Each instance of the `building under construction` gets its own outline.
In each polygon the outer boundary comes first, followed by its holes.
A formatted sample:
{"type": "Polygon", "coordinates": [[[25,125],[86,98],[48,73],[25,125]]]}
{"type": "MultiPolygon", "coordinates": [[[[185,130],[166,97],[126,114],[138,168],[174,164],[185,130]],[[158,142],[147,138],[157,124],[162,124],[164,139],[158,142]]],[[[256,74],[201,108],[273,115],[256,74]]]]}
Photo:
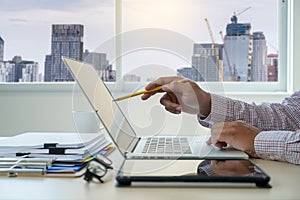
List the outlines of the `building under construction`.
{"type": "Polygon", "coordinates": [[[224,81],[230,81],[231,79],[231,72],[233,76],[234,76],[234,81],[251,81],[251,70],[252,50],[251,25],[250,23],[238,23],[238,19],[235,14],[231,19],[231,23],[227,25],[226,30],[226,34],[224,38],[224,46],[227,54],[230,61],[230,63],[225,59],[223,63],[224,81]],[[230,73],[230,69],[231,67],[231,71],[230,73]]]}

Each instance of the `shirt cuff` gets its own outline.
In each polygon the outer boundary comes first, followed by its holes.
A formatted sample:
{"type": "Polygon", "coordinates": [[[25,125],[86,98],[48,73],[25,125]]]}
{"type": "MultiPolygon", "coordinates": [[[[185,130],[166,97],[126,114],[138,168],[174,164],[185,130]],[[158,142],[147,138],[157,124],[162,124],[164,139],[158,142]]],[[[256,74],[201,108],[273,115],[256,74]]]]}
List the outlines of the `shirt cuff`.
{"type": "Polygon", "coordinates": [[[198,120],[200,124],[206,127],[210,127],[215,123],[219,122],[223,122],[226,120],[227,112],[227,108],[228,102],[227,98],[219,95],[213,94],[211,94],[211,111],[210,113],[206,118],[198,114],[198,120]]]}
{"type": "Polygon", "coordinates": [[[295,132],[287,131],[262,131],[255,137],[254,144],[255,151],[258,156],[264,159],[281,161],[288,162],[296,164],[300,164],[299,157],[299,152],[291,151],[291,150],[295,148],[295,144],[299,146],[299,141],[295,141],[291,140],[294,136],[295,132]]]}

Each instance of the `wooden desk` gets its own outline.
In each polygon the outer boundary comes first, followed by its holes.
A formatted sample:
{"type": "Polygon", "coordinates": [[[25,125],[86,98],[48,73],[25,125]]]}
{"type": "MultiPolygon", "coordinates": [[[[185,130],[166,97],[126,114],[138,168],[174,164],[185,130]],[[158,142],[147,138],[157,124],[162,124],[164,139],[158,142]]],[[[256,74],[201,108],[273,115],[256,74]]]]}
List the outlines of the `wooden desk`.
{"type": "Polygon", "coordinates": [[[122,200],[142,200],[153,199],[157,200],[162,199],[170,199],[174,200],[179,199],[189,199],[194,200],[198,199],[205,200],[211,199],[250,200],[285,199],[300,199],[300,166],[280,162],[261,160],[257,159],[253,161],[271,176],[271,181],[272,189],[248,188],[233,188],[189,187],[178,187],[174,188],[170,187],[162,188],[157,187],[147,188],[143,187],[135,188],[131,187],[125,188],[121,188],[115,187],[116,182],[112,173],[104,184],[90,183],[86,183],[82,178],[56,178],[34,177],[18,177],[14,178],[0,177],[0,199],[34,199],[41,200],[48,199],[54,200],[58,199],[67,200],[87,199],[91,200],[96,199],[106,199],[111,200],[115,199],[122,200]]]}

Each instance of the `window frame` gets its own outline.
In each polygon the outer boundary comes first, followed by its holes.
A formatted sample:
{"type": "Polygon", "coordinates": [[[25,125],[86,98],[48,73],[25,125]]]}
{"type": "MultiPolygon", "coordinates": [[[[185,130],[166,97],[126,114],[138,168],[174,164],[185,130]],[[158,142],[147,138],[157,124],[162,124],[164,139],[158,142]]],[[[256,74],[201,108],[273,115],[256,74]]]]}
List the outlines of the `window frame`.
{"type": "MultiPolygon", "coordinates": [[[[293,73],[300,70],[297,70],[294,64],[294,52],[297,52],[297,46],[293,44],[295,39],[294,36],[295,27],[294,19],[296,14],[295,9],[295,0],[287,0],[285,4],[280,4],[281,0],[278,0],[279,5],[278,7],[279,11],[278,23],[279,45],[280,55],[279,66],[280,74],[279,72],[278,82],[253,82],[249,83],[233,82],[225,82],[223,83],[226,94],[253,94],[257,93],[270,94],[274,93],[281,94],[291,93],[298,88],[296,87],[300,82],[293,73]],[[281,30],[288,30],[286,31],[279,31],[281,30]]],[[[61,82],[36,82],[34,83],[0,83],[0,92],[73,92],[74,82],[69,83],[61,82]]],[[[122,37],[118,34],[122,33],[122,0],[115,0],[115,34],[117,35],[116,40],[116,56],[121,55],[122,43],[122,37]]],[[[117,76],[117,81],[121,80],[122,74],[122,62],[120,58],[116,64],[117,76]]],[[[129,83],[124,85],[121,89],[122,92],[127,92],[131,89],[141,84],[142,83],[129,83]]],[[[110,88],[114,88],[114,83],[107,83],[110,88]]],[[[199,83],[200,86],[204,84],[199,83]]]]}

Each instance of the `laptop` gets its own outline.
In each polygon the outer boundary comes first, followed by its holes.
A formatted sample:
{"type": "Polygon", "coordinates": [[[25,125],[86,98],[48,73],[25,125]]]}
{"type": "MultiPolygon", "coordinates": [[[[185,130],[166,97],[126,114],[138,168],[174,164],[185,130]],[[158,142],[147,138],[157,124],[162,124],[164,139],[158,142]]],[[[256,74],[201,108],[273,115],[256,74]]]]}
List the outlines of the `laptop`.
{"type": "Polygon", "coordinates": [[[128,120],[104,83],[99,76],[93,65],[71,59],[64,57],[63,60],[85,95],[94,110],[101,121],[116,147],[126,159],[248,159],[248,155],[244,152],[229,148],[225,150],[206,144],[208,137],[207,135],[200,136],[190,135],[165,135],[141,137],[136,133],[128,120]]]}

